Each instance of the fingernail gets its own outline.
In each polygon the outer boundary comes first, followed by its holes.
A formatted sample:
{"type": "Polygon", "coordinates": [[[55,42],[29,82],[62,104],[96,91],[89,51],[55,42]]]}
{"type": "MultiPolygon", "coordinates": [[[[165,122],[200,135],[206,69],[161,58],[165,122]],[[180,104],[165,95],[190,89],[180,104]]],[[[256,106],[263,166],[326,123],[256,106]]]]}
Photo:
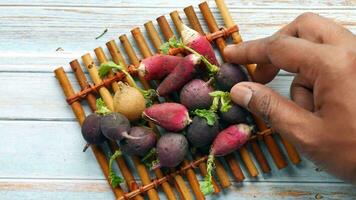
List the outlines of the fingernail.
{"type": "Polygon", "coordinates": [[[231,90],[231,97],[233,101],[243,107],[248,108],[248,106],[253,94],[253,91],[249,88],[245,86],[237,84],[231,90]]]}

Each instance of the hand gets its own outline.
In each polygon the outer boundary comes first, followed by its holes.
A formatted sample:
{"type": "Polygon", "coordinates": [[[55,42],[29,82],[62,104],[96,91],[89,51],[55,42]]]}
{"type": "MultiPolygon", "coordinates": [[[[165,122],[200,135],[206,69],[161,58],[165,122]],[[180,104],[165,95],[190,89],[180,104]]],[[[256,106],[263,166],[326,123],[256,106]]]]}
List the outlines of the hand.
{"type": "Polygon", "coordinates": [[[255,81],[259,83],[243,82],[235,85],[230,92],[234,102],[249,109],[251,112],[267,119],[275,130],[296,146],[297,149],[325,170],[346,180],[356,183],[356,36],[346,29],[331,20],[312,13],[305,13],[298,17],[292,22],[284,27],[272,36],[227,47],[224,52],[228,62],[240,64],[257,63],[257,67],[254,74],[255,81]],[[291,100],[287,99],[260,83],[265,83],[269,82],[276,76],[280,69],[296,74],[291,85],[291,100]]]}

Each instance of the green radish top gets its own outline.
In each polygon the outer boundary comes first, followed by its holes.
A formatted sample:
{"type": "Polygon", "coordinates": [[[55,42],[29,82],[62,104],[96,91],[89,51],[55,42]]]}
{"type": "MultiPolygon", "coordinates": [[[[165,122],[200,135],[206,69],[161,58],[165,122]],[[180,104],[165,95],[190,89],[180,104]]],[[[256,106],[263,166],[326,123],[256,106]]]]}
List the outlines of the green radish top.
{"type": "Polygon", "coordinates": [[[106,106],[103,100],[101,99],[103,98],[99,98],[96,100],[96,104],[97,110],[95,112],[96,114],[101,115],[106,115],[111,113],[111,112],[106,106]]]}
{"type": "Polygon", "coordinates": [[[212,173],[215,167],[214,158],[215,158],[214,155],[210,155],[208,156],[207,165],[207,173],[205,177],[204,176],[204,181],[200,183],[200,189],[204,195],[209,195],[213,193],[214,192],[214,188],[212,182],[212,173]]]}
{"type": "Polygon", "coordinates": [[[120,182],[121,184],[123,182],[123,178],[119,176],[118,177],[112,167],[113,165],[113,163],[116,159],[117,158],[121,156],[122,156],[122,155],[121,151],[117,150],[116,150],[114,154],[110,157],[109,164],[109,176],[110,184],[111,184],[113,188],[115,188],[120,185],[120,182]]]}
{"type": "Polygon", "coordinates": [[[218,116],[215,114],[219,108],[219,102],[220,104],[220,111],[222,112],[226,112],[232,107],[232,103],[231,99],[230,94],[229,92],[217,91],[213,91],[215,92],[208,93],[213,97],[213,102],[210,108],[211,109],[197,109],[191,112],[192,114],[206,119],[208,125],[213,126],[216,121],[218,120],[218,116]]]}

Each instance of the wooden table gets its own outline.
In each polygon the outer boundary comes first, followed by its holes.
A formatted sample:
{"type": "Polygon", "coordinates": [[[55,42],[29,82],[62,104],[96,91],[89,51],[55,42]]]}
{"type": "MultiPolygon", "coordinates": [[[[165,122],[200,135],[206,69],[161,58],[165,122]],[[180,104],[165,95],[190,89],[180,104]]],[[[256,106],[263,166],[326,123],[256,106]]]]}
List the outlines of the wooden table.
{"type": "MultiPolygon", "coordinates": [[[[62,64],[70,72],[68,62],[99,46],[103,46],[108,39],[117,38],[119,33],[129,33],[130,29],[162,14],[166,14],[175,9],[180,9],[191,4],[198,5],[200,0],[169,1],[161,0],[151,0],[149,4],[138,0],[122,0],[107,2],[96,0],[64,1],[52,0],[48,1],[36,0],[31,2],[22,0],[0,0],[0,7],[0,196],[0,200],[31,199],[113,199],[113,195],[109,188],[91,151],[81,153],[84,142],[81,137],[79,127],[69,106],[65,103],[63,94],[53,73],[54,68],[62,64]],[[94,40],[106,27],[109,31],[100,39],[94,40]]],[[[303,162],[298,166],[291,165],[287,168],[279,171],[272,164],[272,173],[268,175],[261,175],[256,179],[247,178],[243,184],[237,184],[231,189],[219,195],[216,199],[311,199],[324,197],[324,199],[356,199],[355,188],[325,173],[303,158],[303,162]]],[[[233,16],[239,25],[244,39],[248,40],[270,35],[283,25],[290,21],[303,12],[312,11],[335,19],[356,33],[356,0],[300,1],[285,0],[273,1],[268,0],[253,2],[246,0],[227,1],[233,16]]],[[[287,97],[292,75],[283,72],[269,85],[287,97]]],[[[214,2],[209,2],[220,25],[222,20],[218,14],[214,2]]],[[[70,79],[74,81],[73,73],[69,73],[70,79]]]]}

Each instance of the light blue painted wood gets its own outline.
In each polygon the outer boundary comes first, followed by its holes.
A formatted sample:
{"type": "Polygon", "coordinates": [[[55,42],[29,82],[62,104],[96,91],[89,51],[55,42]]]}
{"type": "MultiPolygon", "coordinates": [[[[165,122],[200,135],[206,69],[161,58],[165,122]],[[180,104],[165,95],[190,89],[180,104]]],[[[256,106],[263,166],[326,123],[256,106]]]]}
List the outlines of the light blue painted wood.
{"type": "MultiPolygon", "coordinates": [[[[148,5],[143,1],[137,0],[99,1],[95,0],[81,1],[55,0],[41,1],[0,0],[0,141],[0,199],[113,199],[112,194],[91,151],[84,153],[80,152],[84,143],[81,137],[79,127],[70,108],[65,104],[64,97],[52,72],[56,66],[61,65],[69,72],[68,62],[99,46],[105,46],[105,42],[123,33],[129,34],[130,29],[139,25],[144,33],[143,23],[162,14],[166,14],[176,8],[180,9],[193,3],[197,12],[199,0],[168,1],[154,0],[148,5]],[[93,39],[106,28],[110,28],[108,33],[98,40],[93,39]],[[57,47],[62,47],[63,51],[56,52],[57,47]]],[[[326,199],[356,199],[354,187],[342,183],[324,172],[318,172],[313,164],[304,159],[301,165],[297,166],[290,165],[287,169],[279,170],[272,164],[272,175],[261,175],[256,179],[247,178],[243,185],[238,184],[213,199],[313,199],[318,192],[326,199]]],[[[313,11],[335,19],[355,33],[356,9],[354,0],[318,1],[295,1],[287,0],[273,1],[267,0],[251,2],[246,0],[232,1],[226,0],[233,16],[239,26],[244,39],[253,39],[269,35],[301,13],[308,11],[313,11]]],[[[283,72],[270,86],[285,96],[289,95],[289,85],[292,79],[290,75],[283,72]]],[[[219,25],[223,24],[213,2],[208,1],[219,25]]],[[[271,157],[262,144],[267,160],[271,161],[271,157]]],[[[76,83],[73,74],[69,73],[70,82],[76,83]]],[[[185,22],[184,13],[179,11],[185,22]]],[[[75,89],[80,89],[75,83],[75,89]]],[[[199,20],[203,17],[198,14],[199,20]]]]}
{"type": "MultiPolygon", "coordinates": [[[[0,156],[0,164],[1,168],[0,173],[0,179],[14,179],[18,178],[39,179],[92,179],[90,180],[104,179],[99,167],[91,151],[83,153],[82,148],[85,144],[80,132],[80,129],[76,122],[48,121],[0,121],[0,127],[2,127],[0,134],[0,156]]],[[[295,166],[290,163],[288,168],[279,171],[272,163],[273,162],[264,145],[262,145],[263,150],[272,168],[271,174],[262,174],[257,178],[251,178],[247,176],[247,181],[274,182],[340,182],[324,172],[315,171],[316,167],[312,163],[305,160],[299,165],[295,166]]],[[[108,152],[107,146],[104,146],[106,152],[108,152]]],[[[247,175],[247,171],[243,169],[247,175]]]]}

